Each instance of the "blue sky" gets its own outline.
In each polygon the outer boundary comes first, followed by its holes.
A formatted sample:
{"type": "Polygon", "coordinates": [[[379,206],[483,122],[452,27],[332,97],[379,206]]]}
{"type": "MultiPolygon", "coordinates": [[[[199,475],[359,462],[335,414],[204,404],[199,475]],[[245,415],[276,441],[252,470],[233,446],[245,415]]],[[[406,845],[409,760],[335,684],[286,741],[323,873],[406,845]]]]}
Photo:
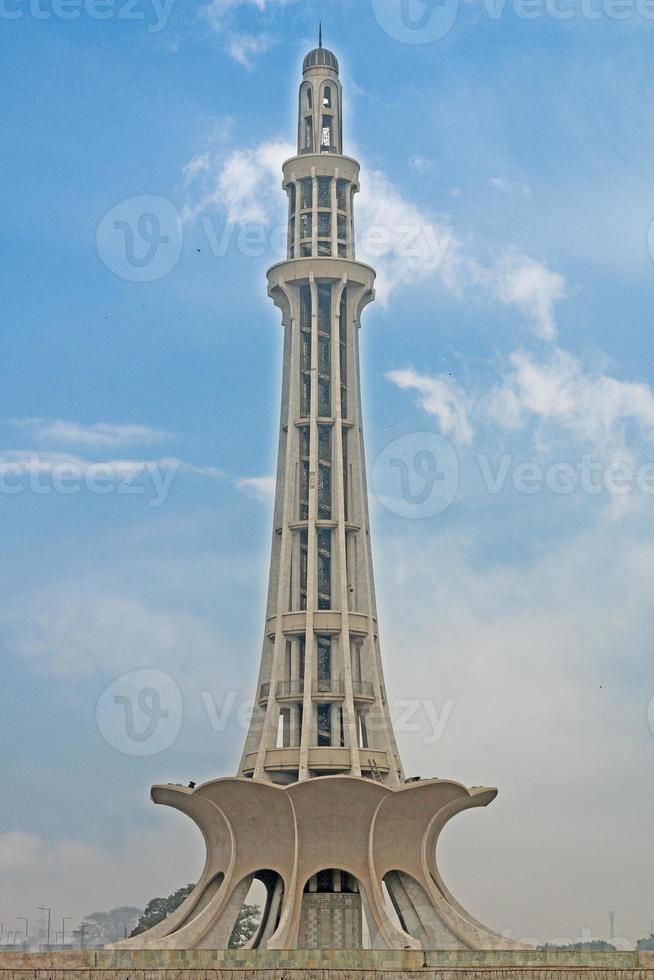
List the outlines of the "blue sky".
{"type": "Polygon", "coordinates": [[[465,0],[437,14],[453,21],[440,38],[398,36],[396,0],[232,0],[117,3],[103,8],[6,0],[2,12],[3,290],[0,404],[2,689],[3,777],[14,790],[0,799],[0,919],[6,923],[44,903],[73,916],[174,890],[198,873],[203,854],[191,827],[147,800],[152,782],[208,778],[235,772],[244,735],[240,709],[254,688],[263,623],[280,384],[281,332],[264,286],[284,208],[280,164],[292,149],[301,57],[314,44],[318,19],[341,62],[346,101],[346,149],[364,165],[357,219],[362,254],[379,269],[379,301],[365,313],[362,338],[366,423],[383,648],[397,719],[414,704],[398,735],[407,771],[500,786],[500,797],[487,812],[461,816],[443,840],[443,864],[455,894],[492,927],[539,939],[608,933],[608,908],[618,909],[617,934],[633,940],[646,933],[651,916],[654,730],[652,633],[654,356],[651,339],[654,99],[651,65],[653,17],[645,1],[620,7],[606,0],[525,6],[465,0]],[[135,669],[160,670],[180,691],[183,719],[172,745],[143,758],[118,751],[100,732],[95,707],[106,687],[135,669]],[[447,439],[458,461],[458,487],[447,509],[418,519],[398,515],[381,453],[390,442],[423,433],[447,439]],[[126,220],[155,208],[180,255],[152,281],[129,281],[106,233],[106,214],[126,220]],[[591,463],[602,490],[588,493],[582,461],[591,463]]]}

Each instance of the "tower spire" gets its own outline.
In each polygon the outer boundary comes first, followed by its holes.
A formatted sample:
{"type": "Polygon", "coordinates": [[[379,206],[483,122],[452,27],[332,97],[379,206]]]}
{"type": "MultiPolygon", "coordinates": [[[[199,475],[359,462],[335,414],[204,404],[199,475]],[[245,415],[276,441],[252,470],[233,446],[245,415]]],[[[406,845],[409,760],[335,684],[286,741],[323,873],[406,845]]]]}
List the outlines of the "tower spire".
{"type": "Polygon", "coordinates": [[[322,33],[322,23],[320,20],[319,25],[319,48],[323,48],[322,33]]]}

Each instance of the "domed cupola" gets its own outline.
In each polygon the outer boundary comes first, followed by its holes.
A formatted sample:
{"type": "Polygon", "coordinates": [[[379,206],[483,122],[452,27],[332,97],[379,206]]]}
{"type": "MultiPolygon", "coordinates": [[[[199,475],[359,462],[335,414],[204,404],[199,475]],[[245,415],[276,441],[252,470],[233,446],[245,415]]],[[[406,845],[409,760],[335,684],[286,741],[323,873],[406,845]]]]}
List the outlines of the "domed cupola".
{"type": "Polygon", "coordinates": [[[322,46],[322,29],[320,29],[319,46],[308,53],[304,60],[303,67],[304,79],[300,89],[298,154],[342,153],[342,90],[339,78],[339,65],[336,56],[330,51],[322,46]]]}

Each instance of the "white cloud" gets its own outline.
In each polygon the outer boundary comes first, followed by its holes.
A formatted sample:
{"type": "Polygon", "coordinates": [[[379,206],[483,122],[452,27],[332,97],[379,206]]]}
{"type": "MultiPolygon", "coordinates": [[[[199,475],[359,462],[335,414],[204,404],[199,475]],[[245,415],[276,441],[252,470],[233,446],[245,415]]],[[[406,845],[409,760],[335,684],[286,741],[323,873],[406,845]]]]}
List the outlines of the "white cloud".
{"type": "MultiPolygon", "coordinates": [[[[463,246],[448,223],[417,206],[381,171],[367,168],[364,163],[361,190],[356,200],[357,254],[359,259],[374,266],[377,271],[377,297],[383,304],[404,287],[436,280],[462,299],[474,290],[488,299],[516,307],[539,337],[552,340],[556,333],[554,310],[556,302],[565,295],[565,280],[559,273],[549,270],[545,264],[514,251],[504,251],[498,259],[483,264],[463,246]]],[[[272,139],[251,148],[236,148],[227,155],[203,153],[191,159],[184,169],[187,180],[188,201],[184,213],[185,220],[191,220],[213,208],[223,210],[229,223],[253,223],[280,229],[280,239],[286,236],[286,200],[280,189],[281,164],[296,153],[295,145],[280,139],[272,139]]]]}
{"type": "Polygon", "coordinates": [[[184,212],[185,221],[192,220],[210,208],[218,208],[224,211],[228,222],[234,224],[256,223],[268,226],[276,221],[282,223],[285,200],[280,188],[281,167],[284,161],[293,155],[296,147],[287,142],[280,139],[265,142],[253,149],[235,149],[225,157],[220,154],[206,154],[193,158],[185,168],[185,174],[189,179],[189,199],[184,212]]]}
{"type": "Polygon", "coordinates": [[[380,171],[366,169],[360,192],[356,202],[357,252],[359,258],[375,267],[378,273],[377,294],[380,301],[386,303],[392,294],[402,287],[419,283],[434,278],[457,246],[451,227],[423,213],[380,171]]]}
{"type": "Polygon", "coordinates": [[[432,775],[499,787],[500,796],[487,810],[455,818],[440,844],[441,862],[449,888],[473,913],[496,928],[543,940],[561,935],[576,939],[582,926],[604,935],[608,926],[606,908],[617,907],[633,938],[644,933],[652,877],[651,836],[654,784],[642,776],[651,770],[654,734],[647,726],[647,705],[654,689],[650,635],[654,604],[651,587],[654,542],[650,515],[637,530],[603,524],[533,558],[480,560],[489,543],[466,534],[440,533],[426,522],[377,544],[379,596],[387,629],[381,641],[390,693],[415,709],[410,721],[420,727],[399,734],[401,752],[408,774],[432,775]],[[454,705],[439,743],[430,745],[431,726],[418,698],[430,701],[440,715],[448,701],[454,705]]]}
{"type": "MultiPolygon", "coordinates": [[[[60,838],[49,841],[38,835],[20,830],[0,833],[0,916],[5,923],[14,923],[17,911],[33,910],[43,903],[45,896],[55,896],[59,907],[72,917],[66,929],[76,928],[83,916],[93,912],[126,905],[144,906],[150,898],[167,894],[198,877],[202,867],[204,849],[200,835],[191,823],[177,822],[171,813],[170,824],[130,833],[115,847],[109,848],[76,838],[60,838]]],[[[30,931],[35,940],[39,933],[39,919],[30,915],[30,931]]],[[[53,913],[52,928],[54,935],[55,919],[53,913]]]]}
{"type": "Polygon", "coordinates": [[[24,598],[2,613],[1,619],[9,649],[15,655],[27,658],[44,671],[74,680],[93,675],[100,671],[123,672],[139,667],[150,667],[174,672],[178,677],[187,674],[189,657],[192,653],[194,669],[200,669],[214,660],[221,645],[212,627],[202,619],[182,610],[174,611],[167,608],[151,608],[139,599],[107,592],[101,593],[75,584],[48,589],[24,598]]]}
{"type": "Polygon", "coordinates": [[[516,305],[533,325],[538,336],[545,340],[553,340],[556,335],[554,311],[555,303],[566,295],[565,281],[562,275],[551,271],[542,263],[520,254],[507,253],[499,263],[497,269],[497,295],[503,303],[516,305]]]}
{"type": "Polygon", "coordinates": [[[249,69],[253,67],[253,58],[257,55],[263,53],[269,49],[272,43],[271,38],[266,35],[261,35],[255,36],[247,34],[239,34],[231,37],[228,47],[228,52],[232,58],[245,67],[249,69]]]}
{"type": "Polygon", "coordinates": [[[530,420],[564,431],[577,442],[591,445],[601,451],[620,449],[626,441],[628,423],[635,423],[650,438],[654,432],[654,391],[644,383],[622,381],[603,373],[588,373],[578,358],[556,346],[542,361],[533,354],[523,350],[514,352],[510,358],[510,367],[501,383],[490,392],[485,406],[491,418],[505,429],[523,428],[530,420]]]}
{"type": "Polygon", "coordinates": [[[409,159],[409,168],[422,177],[426,176],[433,171],[433,161],[425,157],[418,155],[412,155],[409,159]]]}
{"type": "Polygon", "coordinates": [[[237,488],[244,491],[259,501],[267,504],[271,502],[274,498],[276,486],[276,479],[274,475],[261,477],[239,479],[236,483],[237,488]]]}
{"type": "Polygon", "coordinates": [[[514,182],[502,177],[491,177],[488,182],[489,186],[509,196],[527,199],[531,197],[531,189],[526,183],[518,182],[514,182]]]}
{"type": "Polygon", "coordinates": [[[179,472],[216,479],[222,479],[224,475],[222,470],[209,466],[197,466],[175,457],[164,457],[147,460],[127,459],[103,460],[89,460],[69,453],[39,452],[28,450],[0,450],[0,474],[60,475],[64,480],[66,473],[80,474],[90,479],[119,481],[135,477],[144,473],[151,473],[155,470],[179,472]]]}
{"type": "Polygon", "coordinates": [[[426,413],[435,417],[443,434],[452,438],[460,444],[469,444],[472,440],[473,434],[469,416],[472,405],[471,401],[456,382],[447,375],[431,376],[421,375],[412,369],[390,371],[386,376],[401,389],[413,389],[419,393],[418,404],[426,413]]]}
{"type": "Polygon", "coordinates": [[[88,447],[113,448],[129,445],[149,445],[173,438],[170,433],[139,424],[96,423],[89,425],[69,421],[29,418],[14,420],[14,425],[29,432],[38,443],[77,445],[88,447]]]}

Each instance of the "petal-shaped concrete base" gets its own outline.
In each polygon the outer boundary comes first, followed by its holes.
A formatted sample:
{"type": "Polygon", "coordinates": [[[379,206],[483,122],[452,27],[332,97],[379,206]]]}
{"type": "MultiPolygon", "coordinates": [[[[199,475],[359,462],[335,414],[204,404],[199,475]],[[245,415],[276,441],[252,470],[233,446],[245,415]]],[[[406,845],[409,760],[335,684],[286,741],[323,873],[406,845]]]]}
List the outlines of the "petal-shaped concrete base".
{"type": "Polygon", "coordinates": [[[400,949],[508,949],[522,946],[496,934],[474,920],[447,891],[438,872],[436,857],[437,838],[448,820],[462,810],[489,804],[498,793],[495,789],[467,787],[452,781],[427,780],[392,788],[367,779],[348,776],[314,778],[285,787],[243,778],[216,780],[192,790],[170,785],[153,787],[152,800],[187,813],[202,831],[208,851],[204,871],[194,891],[175,913],[148,932],[118,944],[114,948],[148,948],[165,949],[226,948],[242,904],[255,877],[265,884],[269,894],[259,931],[250,944],[251,948],[294,949],[298,946],[303,895],[307,882],[322,869],[340,869],[357,879],[373,948],[400,949]],[[381,885],[386,884],[396,915],[391,914],[381,885]]]}

